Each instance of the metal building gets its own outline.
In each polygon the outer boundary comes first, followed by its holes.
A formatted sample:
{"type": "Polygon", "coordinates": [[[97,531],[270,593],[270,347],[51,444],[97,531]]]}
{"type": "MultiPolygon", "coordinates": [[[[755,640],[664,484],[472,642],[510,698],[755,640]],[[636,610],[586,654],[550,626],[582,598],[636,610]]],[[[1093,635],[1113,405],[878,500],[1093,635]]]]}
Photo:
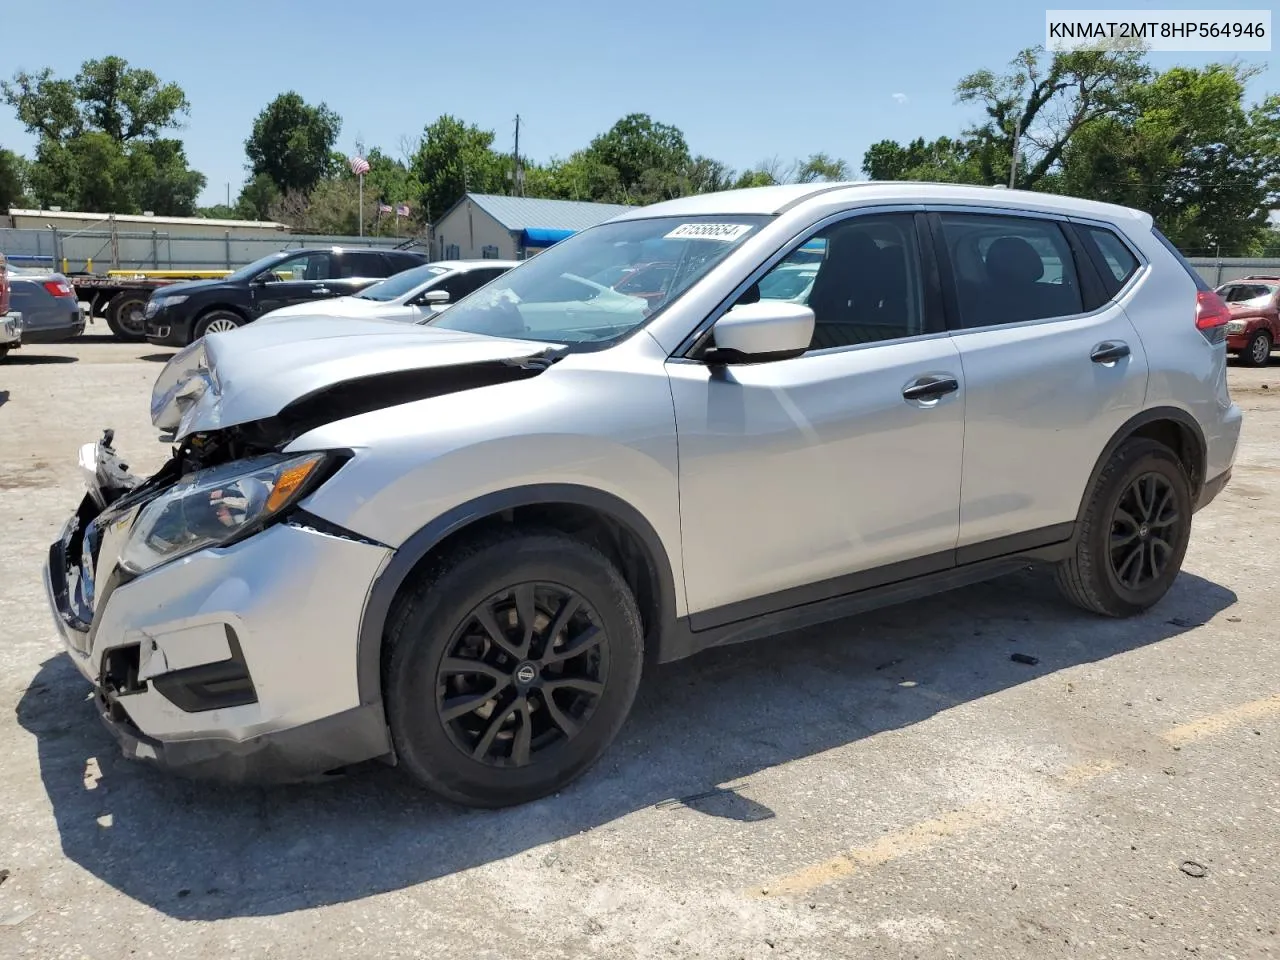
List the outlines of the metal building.
{"type": "Polygon", "coordinates": [[[442,259],[524,259],[579,231],[607,220],[629,208],[621,205],[468,193],[433,224],[432,254],[442,259]]]}

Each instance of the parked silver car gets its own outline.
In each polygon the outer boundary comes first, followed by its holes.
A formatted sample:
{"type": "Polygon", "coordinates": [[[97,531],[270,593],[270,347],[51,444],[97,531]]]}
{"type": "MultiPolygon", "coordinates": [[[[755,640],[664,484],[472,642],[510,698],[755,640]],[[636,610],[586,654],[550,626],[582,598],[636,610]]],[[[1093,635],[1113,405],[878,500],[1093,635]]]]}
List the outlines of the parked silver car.
{"type": "Polygon", "coordinates": [[[334,316],[419,322],[428,319],[450,304],[457,302],[517,265],[518,261],[488,260],[435,261],[403,271],[368,287],[356,294],[325,301],[301,303],[281,308],[264,315],[259,321],[304,316],[334,316]]]}
{"type": "Polygon", "coordinates": [[[57,342],[77,337],[85,331],[85,317],[73,287],[63,274],[38,268],[17,267],[10,263],[7,269],[10,291],[10,310],[22,316],[22,340],[24,344],[57,342]]]}
{"type": "Polygon", "coordinates": [[[1040,562],[1055,564],[1066,598],[1094,614],[1128,617],[1155,605],[1176,580],[1197,511],[1228,483],[1242,418],[1228,394],[1224,340],[1229,312],[1141,212],[1053,195],[935,184],[795,185],[691,197],[634,210],[559,243],[421,326],[343,318],[298,318],[211,335],[175,355],[154,385],[152,421],[178,444],[171,462],[148,480],[127,475],[106,439],[80,452],[90,491],[51,550],[45,578],[58,629],[127,754],[188,771],[234,778],[298,776],[383,756],[444,797],[486,807],[526,801],[561,789],[600,757],[628,715],[643,666],[929,594],[1040,562]],[[670,265],[664,290],[632,298],[583,279],[648,258],[670,265]],[[775,276],[816,259],[819,265],[803,303],[775,276]]]}

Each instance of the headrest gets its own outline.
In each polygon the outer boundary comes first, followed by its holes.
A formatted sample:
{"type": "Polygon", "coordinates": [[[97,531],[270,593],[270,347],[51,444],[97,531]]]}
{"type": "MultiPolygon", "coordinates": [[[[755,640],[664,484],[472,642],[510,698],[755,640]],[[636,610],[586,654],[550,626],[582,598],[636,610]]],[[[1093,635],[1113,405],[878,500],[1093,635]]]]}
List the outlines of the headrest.
{"type": "Polygon", "coordinates": [[[988,275],[993,281],[1023,284],[1037,282],[1044,274],[1044,263],[1029,242],[1020,237],[1009,236],[997,239],[989,247],[985,260],[988,275]]]}

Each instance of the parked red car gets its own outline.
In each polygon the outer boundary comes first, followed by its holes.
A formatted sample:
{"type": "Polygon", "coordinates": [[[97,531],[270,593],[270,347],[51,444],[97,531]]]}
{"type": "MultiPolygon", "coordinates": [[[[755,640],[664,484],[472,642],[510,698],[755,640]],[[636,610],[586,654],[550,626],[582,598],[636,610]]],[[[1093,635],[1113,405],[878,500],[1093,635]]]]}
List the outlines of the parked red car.
{"type": "Polygon", "coordinates": [[[1227,347],[1229,352],[1237,354],[1244,365],[1257,367],[1269,364],[1271,352],[1280,337],[1280,276],[1247,276],[1221,285],[1216,291],[1228,305],[1232,317],[1227,325],[1227,347]]]}

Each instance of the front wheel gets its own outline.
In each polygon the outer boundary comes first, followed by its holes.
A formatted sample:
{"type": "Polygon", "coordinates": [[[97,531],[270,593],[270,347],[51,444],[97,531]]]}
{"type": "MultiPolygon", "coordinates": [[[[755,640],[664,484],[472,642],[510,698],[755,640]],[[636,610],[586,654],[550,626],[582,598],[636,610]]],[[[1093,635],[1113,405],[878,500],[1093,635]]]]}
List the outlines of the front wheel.
{"type": "Polygon", "coordinates": [[[483,535],[441,559],[410,587],[391,622],[384,658],[384,699],[398,761],[415,780],[445,797],[471,806],[500,807],[530,801],[560,790],[589,768],[610,745],[630,710],[641,675],[643,639],[640,616],[633,595],[616,567],[599,550],[557,531],[504,530],[483,535]]]}
{"type": "Polygon", "coordinates": [[[1066,599],[1083,608],[1106,616],[1123,617],[1139,614],[1163,598],[1177,576],[1189,542],[1193,504],[1190,483],[1181,461],[1167,446],[1148,439],[1133,439],[1123,444],[1110,459],[1096,482],[1079,525],[1075,550],[1057,569],[1057,582],[1066,599]]]}
{"type": "Polygon", "coordinates": [[[1269,364],[1273,343],[1270,333],[1265,330],[1258,330],[1250,339],[1239,355],[1242,364],[1249,367],[1262,367],[1269,364]]]}
{"type": "Polygon", "coordinates": [[[193,328],[192,343],[207,334],[225,332],[234,330],[243,325],[245,321],[239,314],[226,310],[213,310],[199,318],[193,328]]]}

